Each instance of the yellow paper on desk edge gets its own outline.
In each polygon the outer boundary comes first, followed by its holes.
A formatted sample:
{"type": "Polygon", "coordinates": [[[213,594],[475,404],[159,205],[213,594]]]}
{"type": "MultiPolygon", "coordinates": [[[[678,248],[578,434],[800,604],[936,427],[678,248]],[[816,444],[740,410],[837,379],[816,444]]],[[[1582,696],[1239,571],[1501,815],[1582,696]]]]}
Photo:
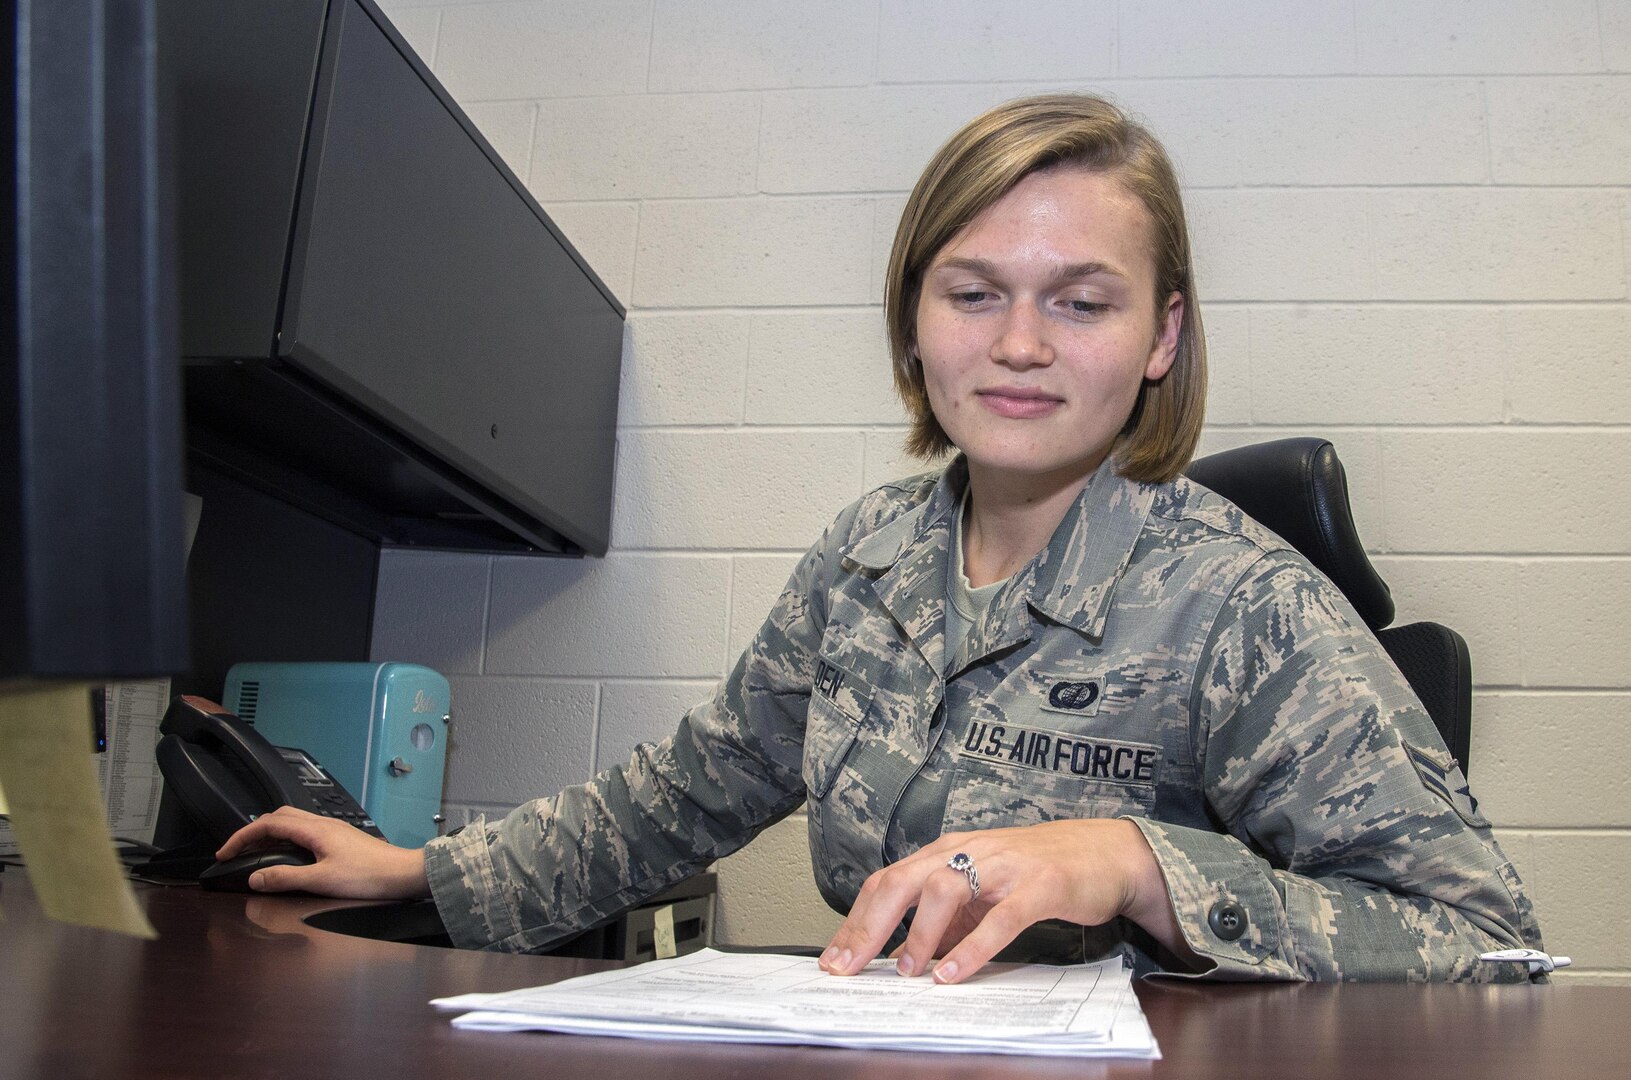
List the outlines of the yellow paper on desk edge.
{"type": "Polygon", "coordinates": [[[654,927],[653,940],[656,959],[668,959],[678,956],[673,904],[659,907],[654,914],[654,927]]]}
{"type": "Polygon", "coordinates": [[[147,938],[158,936],[137,903],[125,870],[116,856],[93,763],[87,751],[91,743],[90,687],[83,683],[0,690],[0,783],[8,797],[12,830],[44,914],[55,920],[147,938]]]}

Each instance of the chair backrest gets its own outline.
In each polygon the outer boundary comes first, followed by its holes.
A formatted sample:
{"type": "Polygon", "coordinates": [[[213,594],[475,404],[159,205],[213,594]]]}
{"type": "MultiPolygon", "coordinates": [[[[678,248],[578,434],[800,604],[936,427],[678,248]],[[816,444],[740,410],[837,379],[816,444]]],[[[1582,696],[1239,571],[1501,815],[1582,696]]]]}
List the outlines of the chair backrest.
{"type": "Polygon", "coordinates": [[[1437,623],[1424,621],[1376,630],[1378,639],[1410,684],[1433,720],[1446,745],[1467,772],[1470,745],[1471,695],[1472,684],[1469,652],[1465,640],[1452,629],[1437,623]]]}
{"type": "Polygon", "coordinates": [[[1299,551],[1337,586],[1378,638],[1418,696],[1451,752],[1466,770],[1470,738],[1471,698],[1470,657],[1464,640],[1450,628],[1425,622],[1390,628],[1396,610],[1391,592],[1368,558],[1353,521],[1343,467],[1330,441],[1314,438],[1290,438],[1241,447],[1195,460],[1185,472],[1193,480],[1225,497],[1299,551]]]}

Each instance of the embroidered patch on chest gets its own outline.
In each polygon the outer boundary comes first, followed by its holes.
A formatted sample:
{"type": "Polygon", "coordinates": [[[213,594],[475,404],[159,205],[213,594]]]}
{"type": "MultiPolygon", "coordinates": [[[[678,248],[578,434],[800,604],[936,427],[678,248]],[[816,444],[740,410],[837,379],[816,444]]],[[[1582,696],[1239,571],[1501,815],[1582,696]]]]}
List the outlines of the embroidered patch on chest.
{"type": "Polygon", "coordinates": [[[1048,681],[1043,708],[1076,716],[1091,716],[1097,713],[1103,694],[1102,680],[1097,679],[1053,679],[1048,681]]]}
{"type": "Polygon", "coordinates": [[[1149,787],[1156,783],[1162,750],[1156,745],[1105,739],[1086,739],[1077,735],[977,721],[969,726],[958,752],[961,756],[1008,764],[1027,769],[1088,779],[1149,787]]]}

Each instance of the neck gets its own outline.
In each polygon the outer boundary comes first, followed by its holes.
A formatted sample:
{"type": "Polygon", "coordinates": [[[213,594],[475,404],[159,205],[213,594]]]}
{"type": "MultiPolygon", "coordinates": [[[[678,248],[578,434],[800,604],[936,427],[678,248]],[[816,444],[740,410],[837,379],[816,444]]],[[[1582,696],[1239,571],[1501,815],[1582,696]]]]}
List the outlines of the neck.
{"type": "Polygon", "coordinates": [[[977,588],[1007,578],[1030,562],[1047,544],[1104,456],[1083,470],[1079,467],[1054,474],[1022,474],[986,469],[969,462],[969,506],[965,516],[963,540],[965,572],[971,587],[977,588]]]}

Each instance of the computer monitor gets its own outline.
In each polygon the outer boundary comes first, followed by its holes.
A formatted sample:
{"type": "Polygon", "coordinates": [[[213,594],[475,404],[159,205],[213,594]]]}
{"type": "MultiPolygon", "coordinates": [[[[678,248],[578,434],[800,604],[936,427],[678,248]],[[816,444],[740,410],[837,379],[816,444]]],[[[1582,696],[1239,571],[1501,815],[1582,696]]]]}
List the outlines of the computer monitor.
{"type": "Polygon", "coordinates": [[[0,137],[8,153],[0,178],[0,204],[7,210],[0,231],[0,259],[10,272],[0,298],[0,479],[0,687],[40,680],[94,680],[175,672],[187,667],[180,403],[170,202],[160,91],[155,64],[154,0],[15,0],[0,22],[0,58],[10,92],[0,137]]]}

